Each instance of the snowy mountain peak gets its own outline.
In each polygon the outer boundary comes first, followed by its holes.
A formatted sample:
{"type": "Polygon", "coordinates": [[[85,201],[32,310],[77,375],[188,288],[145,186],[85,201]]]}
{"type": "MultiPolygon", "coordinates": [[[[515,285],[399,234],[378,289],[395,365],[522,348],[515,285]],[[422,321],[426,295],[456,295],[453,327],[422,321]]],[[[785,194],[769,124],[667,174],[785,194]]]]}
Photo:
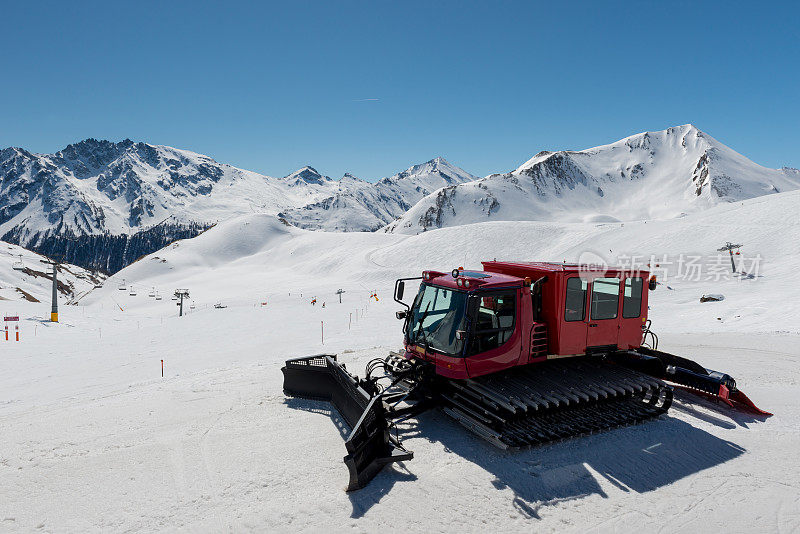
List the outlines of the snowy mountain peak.
{"type": "Polygon", "coordinates": [[[401,180],[415,179],[417,177],[437,176],[439,179],[444,180],[444,185],[450,185],[472,180],[476,178],[472,175],[446,161],[443,157],[439,156],[424,163],[414,165],[403,171],[391,177],[384,178],[380,181],[387,183],[395,183],[401,180]]]}
{"type": "Polygon", "coordinates": [[[128,138],[119,142],[115,142],[107,140],[100,140],[93,138],[88,138],[81,141],[67,145],[65,148],[57,153],[66,156],[71,156],[78,154],[87,155],[94,152],[118,152],[123,151],[135,143],[128,138]]]}
{"type": "Polygon", "coordinates": [[[320,229],[332,231],[371,231],[381,228],[398,217],[426,195],[440,188],[475,180],[476,177],[449,163],[443,157],[438,157],[424,163],[412,166],[402,172],[372,184],[346,174],[339,184],[339,191],[334,195],[315,203],[282,212],[280,216],[293,225],[307,229],[320,229]]]}
{"type": "Polygon", "coordinates": [[[341,177],[340,183],[354,182],[355,183],[362,183],[366,184],[367,182],[355,176],[350,173],[345,173],[342,178],[341,177]]]}
{"type": "Polygon", "coordinates": [[[306,165],[300,169],[284,177],[284,179],[291,183],[300,183],[320,185],[324,183],[333,180],[326,176],[321,175],[317,170],[310,166],[306,165]]]}
{"type": "Polygon", "coordinates": [[[34,157],[31,153],[22,148],[16,147],[8,147],[0,150],[0,162],[2,162],[18,156],[27,157],[34,157]]]}

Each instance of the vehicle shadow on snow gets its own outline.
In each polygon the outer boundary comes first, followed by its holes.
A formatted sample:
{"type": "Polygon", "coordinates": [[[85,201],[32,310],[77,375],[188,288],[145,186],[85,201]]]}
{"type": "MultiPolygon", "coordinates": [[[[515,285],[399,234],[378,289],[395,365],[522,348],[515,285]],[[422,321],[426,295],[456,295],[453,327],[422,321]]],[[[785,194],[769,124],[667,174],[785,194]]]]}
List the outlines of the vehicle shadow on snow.
{"type": "MultiPolygon", "coordinates": [[[[663,416],[655,421],[514,452],[500,450],[475,436],[438,411],[432,411],[401,424],[400,437],[405,440],[420,438],[432,443],[441,443],[445,450],[479,466],[494,476],[486,491],[508,490],[512,492],[512,506],[525,517],[539,519],[542,508],[567,501],[579,499],[595,494],[608,498],[599,481],[599,476],[621,491],[641,493],[652,491],[709,468],[726,462],[743,454],[746,450],[734,443],[718,438],[679,419],[663,416]]],[[[396,483],[417,480],[416,471],[420,462],[413,461],[389,465],[363,489],[348,494],[353,508],[351,517],[360,518],[389,493],[396,483]]],[[[287,407],[329,416],[345,440],[351,430],[338,412],[327,403],[298,399],[286,399],[287,407]]],[[[406,440],[406,444],[418,458],[425,454],[425,447],[418,441],[412,445],[406,440]]],[[[705,415],[702,419],[728,429],[736,426],[721,419],[710,420],[713,416],[705,415]]],[[[699,412],[692,410],[686,412],[696,416],[699,412]]]]}
{"type": "MultiPolygon", "coordinates": [[[[718,438],[679,419],[663,416],[656,421],[515,452],[501,451],[467,432],[441,413],[432,412],[420,418],[419,427],[411,432],[432,441],[441,443],[446,450],[480,466],[494,477],[488,490],[509,490],[513,493],[512,504],[517,511],[527,517],[540,519],[540,510],[547,506],[596,494],[608,498],[597,477],[601,477],[621,491],[641,493],[652,491],[698,472],[731,460],[743,454],[745,449],[731,442],[718,438]]],[[[416,454],[424,454],[418,445],[416,454]]]]}
{"type": "MultiPolygon", "coordinates": [[[[373,505],[378,503],[382,497],[389,493],[395,483],[417,480],[417,476],[408,470],[404,463],[389,465],[371,481],[367,487],[355,492],[348,493],[353,509],[351,515],[352,519],[362,517],[373,505]]],[[[339,432],[344,441],[348,438],[351,430],[349,426],[336,409],[326,402],[294,398],[287,398],[283,401],[287,407],[328,416],[339,432]]],[[[346,466],[342,462],[343,481],[346,481],[348,471],[346,466]]],[[[342,457],[347,453],[343,444],[342,444],[342,457]]]]}
{"type": "Polygon", "coordinates": [[[682,412],[721,428],[730,429],[736,428],[737,425],[744,428],[748,428],[748,423],[765,422],[769,416],[735,409],[724,404],[722,402],[705,398],[679,388],[674,389],[674,401],[671,408],[682,412]],[[709,410],[714,414],[708,413],[709,410]]]}
{"type": "Polygon", "coordinates": [[[349,426],[336,409],[329,403],[325,401],[310,400],[298,398],[290,397],[284,400],[284,404],[289,408],[324,415],[329,417],[336,427],[343,439],[347,439],[351,430],[349,426]]]}
{"type": "Polygon", "coordinates": [[[352,506],[351,518],[359,518],[363,516],[385,496],[389,493],[393,486],[398,482],[410,482],[418,480],[418,476],[411,471],[404,461],[387,466],[364,488],[347,494],[352,506]]]}

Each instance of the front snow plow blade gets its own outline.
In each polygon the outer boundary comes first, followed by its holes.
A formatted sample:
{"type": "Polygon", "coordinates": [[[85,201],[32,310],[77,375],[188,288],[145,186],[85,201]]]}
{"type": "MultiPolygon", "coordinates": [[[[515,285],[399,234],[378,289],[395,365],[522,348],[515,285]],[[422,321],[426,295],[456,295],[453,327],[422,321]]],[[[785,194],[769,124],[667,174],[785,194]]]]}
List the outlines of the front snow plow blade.
{"type": "Polygon", "coordinates": [[[370,402],[345,443],[348,455],[343,458],[349,470],[350,478],[346,491],[351,491],[362,488],[368,484],[380,471],[388,463],[412,460],[413,452],[405,450],[390,434],[381,396],[374,396],[370,402]]]}
{"type": "Polygon", "coordinates": [[[723,402],[729,406],[736,409],[770,417],[772,414],[757,407],[743,392],[738,389],[735,379],[727,374],[705,368],[692,360],[657,350],[641,347],[639,349],[616,354],[613,359],[618,363],[675,384],[693,393],[723,402]]]}
{"type": "Polygon", "coordinates": [[[285,361],[282,371],[284,375],[283,391],[287,396],[331,402],[352,430],[345,444],[348,454],[343,458],[350,474],[346,491],[352,491],[364,487],[386,464],[413,459],[413,453],[404,449],[391,435],[385,407],[381,392],[367,391],[356,377],[347,372],[344,366],[338,363],[336,355],[322,354],[285,361]]]}

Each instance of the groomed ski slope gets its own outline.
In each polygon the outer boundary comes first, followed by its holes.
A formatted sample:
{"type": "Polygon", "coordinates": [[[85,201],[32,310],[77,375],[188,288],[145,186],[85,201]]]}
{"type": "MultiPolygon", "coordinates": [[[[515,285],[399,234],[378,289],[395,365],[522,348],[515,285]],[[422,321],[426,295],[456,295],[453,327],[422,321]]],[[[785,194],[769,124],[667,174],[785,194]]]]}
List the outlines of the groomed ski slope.
{"type": "Polygon", "coordinates": [[[63,307],[61,324],[46,323],[47,304],[15,303],[24,317],[21,343],[5,342],[0,360],[0,531],[340,531],[373,532],[380,528],[416,531],[599,531],[792,531],[800,522],[800,462],[794,453],[800,445],[799,314],[800,291],[793,272],[800,253],[799,193],[792,191],[723,206],[679,219],[622,224],[488,223],[427,232],[418,236],[316,233],[285,226],[271,216],[251,215],[221,223],[193,240],[179,242],[124,269],[74,306],[63,307]],[[424,268],[479,267],[479,259],[591,259],[622,254],[711,255],[727,240],[743,243],[742,256],[763,258],[753,278],[690,281],[669,275],[650,297],[650,313],[664,349],[732,374],[756,404],[777,414],[766,420],[723,409],[679,392],[668,416],[643,425],[515,453],[502,453],[472,436],[439,412],[430,412],[403,427],[404,444],[416,454],[414,460],[384,471],[363,491],[346,495],[342,421],[325,404],[284,398],[279,368],[286,358],[327,351],[338,353],[351,371],[361,372],[366,361],[400,347],[401,334],[390,292],[396,276],[415,276],[424,268]],[[169,295],[176,287],[189,288],[194,306],[182,319],[169,295]],[[136,298],[116,288],[123,277],[138,288],[136,298]],[[724,302],[699,303],[704,293],[723,293],[724,302]],[[154,286],[165,298],[160,302],[146,296],[154,286]],[[334,293],[344,288],[342,305],[334,293]],[[380,301],[368,299],[374,289],[380,301]]]}

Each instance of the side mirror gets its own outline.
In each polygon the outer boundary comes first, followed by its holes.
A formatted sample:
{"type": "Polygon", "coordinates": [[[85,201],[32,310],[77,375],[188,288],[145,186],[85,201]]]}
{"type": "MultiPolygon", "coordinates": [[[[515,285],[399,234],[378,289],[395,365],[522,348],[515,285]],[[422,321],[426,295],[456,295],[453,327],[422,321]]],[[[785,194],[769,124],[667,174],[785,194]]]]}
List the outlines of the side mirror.
{"type": "Polygon", "coordinates": [[[657,280],[655,276],[651,276],[649,280],[649,282],[648,287],[651,291],[656,289],[657,285],[657,280]]]}
{"type": "Polygon", "coordinates": [[[405,319],[408,315],[408,314],[407,310],[396,311],[396,318],[399,320],[405,319]]]}
{"type": "Polygon", "coordinates": [[[398,301],[402,300],[404,293],[404,287],[405,285],[404,281],[399,281],[397,285],[396,293],[395,297],[398,301]]]}
{"type": "Polygon", "coordinates": [[[455,335],[456,339],[458,340],[462,340],[466,338],[466,331],[464,330],[456,330],[455,335]]]}

